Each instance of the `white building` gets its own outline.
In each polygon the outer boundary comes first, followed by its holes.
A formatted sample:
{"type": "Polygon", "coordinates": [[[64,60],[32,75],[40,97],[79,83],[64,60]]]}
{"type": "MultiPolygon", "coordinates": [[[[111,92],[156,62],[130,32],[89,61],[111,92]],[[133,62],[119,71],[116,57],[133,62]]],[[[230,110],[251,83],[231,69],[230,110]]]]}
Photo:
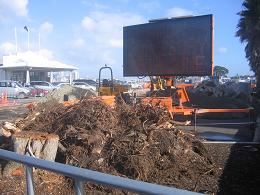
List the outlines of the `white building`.
{"type": "Polygon", "coordinates": [[[0,80],[12,80],[19,81],[24,83],[28,83],[31,81],[46,81],[53,82],[53,72],[69,71],[70,73],[69,79],[71,83],[72,81],[77,73],[74,72],[79,69],[72,65],[65,64],[55,60],[50,60],[46,58],[38,52],[27,51],[29,52],[18,52],[17,54],[4,56],[3,57],[2,65],[0,62],[0,80]]]}

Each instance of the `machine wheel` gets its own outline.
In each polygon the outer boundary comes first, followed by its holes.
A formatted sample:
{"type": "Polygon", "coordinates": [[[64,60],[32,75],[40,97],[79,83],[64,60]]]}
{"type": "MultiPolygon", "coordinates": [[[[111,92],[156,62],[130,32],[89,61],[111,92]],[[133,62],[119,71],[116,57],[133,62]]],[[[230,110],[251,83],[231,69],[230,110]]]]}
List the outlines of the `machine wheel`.
{"type": "Polygon", "coordinates": [[[44,93],[40,93],[39,96],[39,97],[43,97],[44,95],[44,93]]]}
{"type": "Polygon", "coordinates": [[[128,93],[120,93],[120,94],[116,96],[116,102],[119,103],[125,102],[127,104],[131,104],[132,103],[130,94],[128,93]]]}
{"type": "Polygon", "coordinates": [[[26,94],[22,92],[18,94],[20,95],[17,96],[18,99],[24,99],[26,96],[26,94]]]}

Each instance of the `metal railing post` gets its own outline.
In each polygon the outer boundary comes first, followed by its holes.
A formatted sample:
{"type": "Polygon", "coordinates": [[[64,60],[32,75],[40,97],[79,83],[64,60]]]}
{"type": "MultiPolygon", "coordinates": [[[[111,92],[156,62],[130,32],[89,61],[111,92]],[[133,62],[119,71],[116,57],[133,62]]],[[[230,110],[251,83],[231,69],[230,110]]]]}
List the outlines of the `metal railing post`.
{"type": "Polygon", "coordinates": [[[81,180],[76,179],[74,180],[75,184],[75,189],[76,195],[85,195],[84,189],[83,186],[83,181],[81,180]]]}
{"type": "Polygon", "coordinates": [[[195,108],[194,113],[194,132],[198,131],[197,130],[197,110],[195,108]]]}
{"type": "Polygon", "coordinates": [[[26,186],[27,194],[30,195],[34,195],[34,190],[33,175],[33,167],[26,165],[25,164],[26,179],[26,186]]]}

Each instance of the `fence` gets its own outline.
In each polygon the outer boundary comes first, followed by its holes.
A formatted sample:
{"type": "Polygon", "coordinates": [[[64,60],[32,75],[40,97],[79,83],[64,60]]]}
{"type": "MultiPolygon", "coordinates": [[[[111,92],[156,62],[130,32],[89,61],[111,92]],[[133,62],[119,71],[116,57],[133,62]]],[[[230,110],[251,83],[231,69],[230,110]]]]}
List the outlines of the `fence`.
{"type": "Polygon", "coordinates": [[[251,121],[251,113],[253,110],[253,108],[246,108],[244,109],[195,109],[194,112],[194,131],[197,131],[197,126],[210,126],[227,125],[254,125],[257,123],[253,121],[251,121]],[[246,122],[235,122],[215,123],[197,124],[197,115],[200,114],[206,114],[209,113],[244,113],[248,113],[248,121],[246,122]]]}
{"type": "Polygon", "coordinates": [[[163,194],[186,195],[195,195],[200,193],[192,192],[175,188],[168,187],[134,180],[112,175],[86,169],[75,167],[68,165],[55,162],[48,161],[27,156],[23,155],[16,154],[16,153],[0,149],[0,158],[2,159],[14,161],[25,165],[26,179],[26,185],[27,195],[34,195],[33,171],[33,167],[34,167],[54,172],[59,173],[72,178],[75,182],[75,191],[77,195],[85,194],[83,186],[84,182],[91,182],[99,184],[105,185],[130,191],[142,194],[163,194]]]}

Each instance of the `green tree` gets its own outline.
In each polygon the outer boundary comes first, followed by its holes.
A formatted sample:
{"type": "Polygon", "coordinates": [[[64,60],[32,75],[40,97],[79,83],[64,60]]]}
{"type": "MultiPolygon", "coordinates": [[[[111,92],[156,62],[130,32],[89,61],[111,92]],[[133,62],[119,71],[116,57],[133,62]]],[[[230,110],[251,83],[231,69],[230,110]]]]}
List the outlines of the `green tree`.
{"type": "Polygon", "coordinates": [[[239,37],[241,42],[246,44],[245,48],[246,58],[247,58],[252,71],[254,72],[257,80],[257,94],[260,95],[260,1],[258,0],[244,0],[243,5],[243,9],[240,13],[239,11],[240,18],[239,22],[237,26],[238,29],[235,35],[239,37]]]}
{"type": "Polygon", "coordinates": [[[221,66],[215,66],[214,69],[214,75],[219,77],[224,76],[226,76],[229,72],[230,71],[226,68],[221,66]]]}

